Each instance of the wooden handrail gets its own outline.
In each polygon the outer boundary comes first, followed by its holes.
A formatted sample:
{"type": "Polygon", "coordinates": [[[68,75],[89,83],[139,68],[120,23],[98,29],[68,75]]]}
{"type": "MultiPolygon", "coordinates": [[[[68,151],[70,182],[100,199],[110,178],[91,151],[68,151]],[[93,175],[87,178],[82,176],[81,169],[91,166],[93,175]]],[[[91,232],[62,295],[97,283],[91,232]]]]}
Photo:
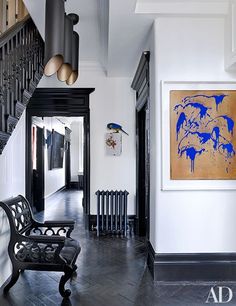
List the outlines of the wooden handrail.
{"type": "Polygon", "coordinates": [[[30,15],[27,15],[24,19],[16,23],[10,28],[7,30],[1,35],[0,36],[0,49],[4,44],[5,46],[6,42],[13,38],[16,34],[22,30],[29,22],[32,22],[32,18],[31,20],[30,15]]]}
{"type": "Polygon", "coordinates": [[[28,12],[23,2],[23,0],[0,0],[0,36],[6,31],[20,21],[25,18],[26,15],[28,15],[28,12]]]}

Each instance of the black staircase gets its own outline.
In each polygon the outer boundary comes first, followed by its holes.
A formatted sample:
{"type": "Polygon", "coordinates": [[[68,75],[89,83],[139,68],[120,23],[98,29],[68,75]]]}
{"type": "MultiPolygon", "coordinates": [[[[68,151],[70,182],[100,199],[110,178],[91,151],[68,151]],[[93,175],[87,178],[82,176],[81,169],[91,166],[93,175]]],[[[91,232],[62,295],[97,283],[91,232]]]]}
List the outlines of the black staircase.
{"type": "Polygon", "coordinates": [[[17,23],[0,36],[0,155],[29,101],[43,74],[43,57],[44,43],[38,31],[31,18],[27,17],[20,22],[17,23]]]}

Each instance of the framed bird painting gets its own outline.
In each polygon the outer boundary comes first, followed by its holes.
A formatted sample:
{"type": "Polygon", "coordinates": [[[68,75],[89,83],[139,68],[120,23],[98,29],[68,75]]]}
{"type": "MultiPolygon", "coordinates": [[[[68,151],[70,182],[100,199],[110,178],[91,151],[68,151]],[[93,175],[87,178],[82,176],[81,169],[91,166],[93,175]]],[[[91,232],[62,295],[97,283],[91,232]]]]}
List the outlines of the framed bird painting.
{"type": "Polygon", "coordinates": [[[171,112],[170,116],[171,123],[171,179],[236,179],[236,138],[234,137],[236,117],[235,103],[236,99],[236,91],[218,90],[174,90],[170,92],[170,106],[171,112]]]}
{"type": "Polygon", "coordinates": [[[162,172],[163,184],[163,189],[184,189],[200,189],[204,190],[209,189],[236,189],[236,86],[236,82],[162,82],[162,121],[163,157],[163,168],[162,172]]]}

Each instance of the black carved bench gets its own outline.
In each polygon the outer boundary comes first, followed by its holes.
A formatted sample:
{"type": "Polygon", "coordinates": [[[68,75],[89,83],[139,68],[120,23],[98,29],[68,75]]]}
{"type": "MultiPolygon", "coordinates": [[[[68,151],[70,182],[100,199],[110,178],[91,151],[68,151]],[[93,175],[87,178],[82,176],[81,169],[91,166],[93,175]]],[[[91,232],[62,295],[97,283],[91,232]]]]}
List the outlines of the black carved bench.
{"type": "Polygon", "coordinates": [[[11,287],[15,284],[19,276],[20,271],[29,270],[52,271],[61,271],[65,273],[61,278],[59,285],[59,291],[62,297],[67,297],[71,294],[70,290],[64,288],[66,282],[72,277],[73,273],[77,268],[75,264],[78,255],[81,249],[79,243],[69,236],[74,228],[74,220],[64,221],[47,221],[43,223],[37,222],[33,217],[32,211],[28,201],[22,196],[20,195],[0,203],[0,207],[2,207],[6,213],[9,221],[10,229],[10,239],[8,249],[9,256],[12,263],[12,275],[10,281],[4,288],[4,293],[7,293],[11,287]]]}

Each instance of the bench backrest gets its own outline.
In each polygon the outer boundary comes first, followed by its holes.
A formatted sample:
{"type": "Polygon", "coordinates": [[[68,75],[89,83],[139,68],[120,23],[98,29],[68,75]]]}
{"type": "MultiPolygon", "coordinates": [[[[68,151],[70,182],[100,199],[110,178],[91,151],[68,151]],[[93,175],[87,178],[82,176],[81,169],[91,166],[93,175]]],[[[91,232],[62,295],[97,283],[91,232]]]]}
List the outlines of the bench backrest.
{"type": "Polygon", "coordinates": [[[0,207],[2,207],[6,213],[7,214],[11,229],[11,231],[20,233],[21,234],[25,233],[25,232],[31,228],[33,221],[33,217],[31,208],[29,203],[23,196],[19,195],[19,196],[3,201],[0,202],[0,207]]]}

